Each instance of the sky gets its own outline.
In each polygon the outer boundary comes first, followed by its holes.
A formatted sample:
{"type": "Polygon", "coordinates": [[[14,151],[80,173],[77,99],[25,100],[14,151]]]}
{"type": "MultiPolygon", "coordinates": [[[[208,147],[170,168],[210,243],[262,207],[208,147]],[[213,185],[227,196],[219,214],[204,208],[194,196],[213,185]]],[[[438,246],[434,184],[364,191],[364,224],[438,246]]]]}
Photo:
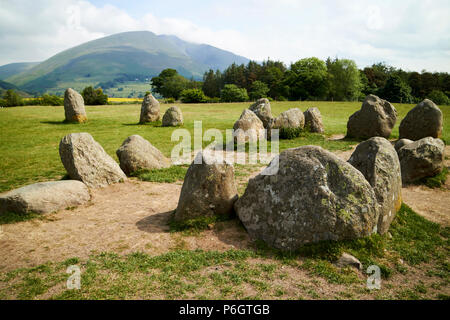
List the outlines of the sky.
{"type": "Polygon", "coordinates": [[[0,0],[0,65],[16,62],[42,61],[61,51],[91,40],[126,31],[148,30],[158,34],[173,34],[187,41],[209,44],[258,61],[267,59],[280,60],[288,65],[300,59],[314,56],[323,59],[330,57],[353,59],[360,68],[381,62],[410,71],[437,71],[450,72],[450,0],[444,0],[287,0],[244,0],[210,1],[192,0],[177,1],[93,0],[89,1],[71,0],[0,0]]]}

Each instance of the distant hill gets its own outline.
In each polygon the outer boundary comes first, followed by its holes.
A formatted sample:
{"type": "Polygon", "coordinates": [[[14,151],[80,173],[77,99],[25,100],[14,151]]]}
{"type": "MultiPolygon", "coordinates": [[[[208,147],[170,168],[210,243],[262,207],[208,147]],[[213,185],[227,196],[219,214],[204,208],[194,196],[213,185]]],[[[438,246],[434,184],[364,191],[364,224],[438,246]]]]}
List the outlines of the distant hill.
{"type": "Polygon", "coordinates": [[[39,62],[27,62],[23,63],[13,63],[1,66],[0,67],[0,80],[3,80],[8,78],[26,71],[39,64],[39,62]]]}
{"type": "Polygon", "coordinates": [[[69,87],[80,89],[87,85],[110,82],[119,79],[146,81],[151,77],[158,75],[163,69],[174,68],[183,76],[190,78],[200,79],[209,68],[222,70],[232,63],[248,63],[248,59],[208,45],[190,43],[173,36],[162,35],[158,36],[151,32],[145,31],[129,32],[117,34],[88,42],[62,52],[37,65],[23,72],[10,76],[5,80],[31,92],[60,92],[69,87]]]}
{"type": "Polygon", "coordinates": [[[14,85],[10,83],[0,80],[0,98],[4,96],[5,91],[12,89],[16,91],[20,96],[24,97],[28,97],[31,96],[27,93],[22,91],[21,89],[14,85]]]}

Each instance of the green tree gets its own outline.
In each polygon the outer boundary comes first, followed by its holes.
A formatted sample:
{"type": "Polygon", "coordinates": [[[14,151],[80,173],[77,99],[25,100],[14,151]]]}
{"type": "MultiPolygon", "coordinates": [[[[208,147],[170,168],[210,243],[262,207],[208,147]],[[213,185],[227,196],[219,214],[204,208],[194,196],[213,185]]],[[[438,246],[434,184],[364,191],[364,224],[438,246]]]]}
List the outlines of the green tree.
{"type": "Polygon", "coordinates": [[[250,91],[249,96],[251,100],[256,100],[258,99],[267,97],[267,93],[269,92],[269,88],[268,87],[265,83],[258,80],[257,80],[253,82],[250,88],[250,91]]]}
{"type": "Polygon", "coordinates": [[[216,73],[211,69],[203,75],[203,82],[202,89],[205,94],[209,97],[219,97],[220,95],[221,83],[221,74],[219,70],[216,71],[216,73]]]}
{"type": "Polygon", "coordinates": [[[22,104],[22,99],[15,90],[11,89],[9,89],[4,93],[3,100],[4,98],[5,107],[21,106],[23,103],[22,104]]]}
{"type": "Polygon", "coordinates": [[[203,103],[207,102],[207,98],[201,89],[197,89],[193,88],[195,89],[186,89],[182,91],[180,95],[181,97],[181,101],[184,103],[203,103]]]}
{"type": "Polygon", "coordinates": [[[151,79],[152,90],[165,98],[170,98],[179,99],[180,95],[183,90],[188,88],[189,80],[178,74],[177,70],[171,69],[165,69],[158,76],[151,79]]]}
{"type": "Polygon", "coordinates": [[[104,94],[102,89],[100,88],[95,89],[91,86],[90,86],[83,89],[82,94],[84,101],[86,105],[103,105],[107,104],[108,99],[108,95],[104,94]]]}
{"type": "Polygon", "coordinates": [[[382,98],[391,102],[408,103],[413,102],[413,98],[411,94],[411,87],[405,82],[399,76],[395,74],[391,74],[387,80],[385,86],[380,90],[379,95],[382,98]]]}
{"type": "Polygon", "coordinates": [[[440,105],[450,105],[450,100],[447,96],[446,94],[439,90],[433,90],[427,97],[435,103],[435,104],[440,105]]]}
{"type": "Polygon", "coordinates": [[[249,99],[246,88],[240,88],[233,84],[228,84],[224,86],[224,87],[221,91],[221,101],[226,102],[243,102],[248,100],[249,99]]]}
{"type": "Polygon", "coordinates": [[[354,101],[359,98],[361,91],[361,79],[359,71],[356,64],[353,60],[345,59],[336,59],[333,61],[327,60],[329,91],[328,95],[330,100],[347,101],[354,101]]]}

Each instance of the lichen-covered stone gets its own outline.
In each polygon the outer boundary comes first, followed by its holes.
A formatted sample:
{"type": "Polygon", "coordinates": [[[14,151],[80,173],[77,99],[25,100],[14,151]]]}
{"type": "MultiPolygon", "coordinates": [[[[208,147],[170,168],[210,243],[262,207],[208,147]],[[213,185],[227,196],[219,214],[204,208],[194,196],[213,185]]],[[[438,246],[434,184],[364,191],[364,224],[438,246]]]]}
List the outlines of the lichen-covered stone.
{"type": "Polygon", "coordinates": [[[68,122],[75,122],[82,123],[88,120],[87,119],[83,97],[76,91],[70,88],[65,91],[64,97],[64,101],[65,121],[68,122]]]}
{"type": "Polygon", "coordinates": [[[260,130],[264,130],[263,122],[258,118],[254,112],[246,108],[242,113],[239,119],[235,123],[233,127],[234,131],[234,138],[238,143],[242,142],[253,141],[257,141],[259,136],[260,130]]]}
{"type": "Polygon", "coordinates": [[[169,108],[168,108],[165,113],[162,120],[162,126],[179,126],[183,124],[183,118],[181,110],[178,106],[173,106],[169,108]]]}
{"type": "Polygon", "coordinates": [[[274,120],[273,124],[273,128],[298,128],[303,129],[305,124],[305,118],[303,112],[298,108],[293,108],[283,112],[274,120]]]}
{"type": "Polygon", "coordinates": [[[318,108],[314,107],[313,108],[309,108],[304,112],[305,122],[305,126],[310,132],[315,133],[324,133],[324,128],[322,120],[321,114],[318,108]]]}
{"type": "Polygon", "coordinates": [[[233,205],[238,197],[237,190],[234,178],[234,168],[232,164],[218,161],[209,150],[205,150],[196,154],[196,158],[189,167],[184,180],[177,208],[174,216],[174,220],[180,222],[201,217],[208,217],[218,215],[231,215],[233,212],[233,205]]]}
{"type": "Polygon", "coordinates": [[[398,156],[394,148],[390,142],[384,138],[380,137],[375,137],[359,144],[349,159],[349,163],[359,170],[362,173],[373,188],[380,208],[380,213],[377,227],[378,233],[383,234],[389,230],[390,225],[401,205],[402,201],[401,192],[402,184],[400,164],[398,156]]]}
{"type": "Polygon", "coordinates": [[[42,182],[29,185],[4,193],[0,195],[0,214],[8,212],[12,212],[20,214],[33,213],[48,213],[69,207],[79,206],[90,200],[90,194],[86,185],[80,181],[72,180],[57,181],[42,182]]]}
{"type": "Polygon", "coordinates": [[[438,138],[442,135],[443,121],[443,116],[441,111],[430,99],[425,99],[410,110],[400,124],[399,129],[399,137],[400,139],[404,138],[412,140],[419,140],[426,137],[438,138]]]}
{"type": "Polygon", "coordinates": [[[119,160],[121,169],[128,175],[139,170],[148,169],[148,170],[166,168],[170,166],[170,160],[165,157],[161,152],[148,141],[139,135],[132,135],[125,140],[116,152],[119,160]]]}
{"type": "Polygon", "coordinates": [[[403,139],[405,138],[401,139],[400,139],[396,141],[394,147],[397,152],[404,146],[414,142],[414,141],[407,139],[403,139]]]}
{"type": "Polygon", "coordinates": [[[398,152],[401,167],[402,179],[403,184],[414,182],[426,177],[432,177],[439,173],[443,170],[445,145],[443,141],[437,138],[427,137],[402,147],[398,152]]]}
{"type": "Polygon", "coordinates": [[[368,95],[362,105],[361,109],[350,116],[347,125],[347,137],[360,138],[366,139],[377,136],[388,138],[396,122],[397,116],[396,110],[392,104],[374,95],[368,95]]]}
{"type": "Polygon", "coordinates": [[[87,186],[92,188],[103,187],[110,184],[126,180],[126,176],[119,166],[105,151],[98,142],[97,143],[89,133],[71,133],[62,138],[59,147],[59,151],[62,162],[69,175],[72,179],[84,182],[87,186]]]}
{"type": "Polygon", "coordinates": [[[375,231],[378,219],[377,201],[373,189],[363,175],[355,168],[332,153],[317,146],[304,146],[297,148],[285,150],[279,156],[274,158],[269,166],[261,173],[249,181],[248,186],[244,194],[235,204],[235,209],[240,219],[252,238],[265,241],[268,245],[283,250],[294,250],[303,244],[325,240],[353,239],[370,235],[375,231]]]}
{"type": "Polygon", "coordinates": [[[153,122],[160,120],[160,105],[157,99],[151,94],[147,94],[144,98],[141,107],[140,119],[139,123],[144,124],[142,123],[153,122]]]}
{"type": "Polygon", "coordinates": [[[273,121],[273,117],[271,112],[271,108],[269,100],[266,98],[262,98],[253,103],[249,108],[250,110],[254,112],[261,121],[262,121],[264,128],[269,129],[272,127],[273,121]]]}

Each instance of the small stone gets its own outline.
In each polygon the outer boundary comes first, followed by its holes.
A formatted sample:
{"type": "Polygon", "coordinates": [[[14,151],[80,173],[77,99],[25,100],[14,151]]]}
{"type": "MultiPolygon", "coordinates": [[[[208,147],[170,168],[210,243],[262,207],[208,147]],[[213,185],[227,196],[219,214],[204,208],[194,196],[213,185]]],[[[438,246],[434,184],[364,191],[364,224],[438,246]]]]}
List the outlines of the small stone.
{"type": "Polygon", "coordinates": [[[269,100],[266,98],[262,98],[253,103],[249,108],[249,110],[253,111],[260,120],[262,121],[264,128],[269,129],[272,127],[273,121],[273,117],[271,112],[271,108],[269,100]]]}
{"type": "Polygon", "coordinates": [[[183,125],[183,118],[181,110],[178,106],[173,106],[169,108],[168,108],[165,113],[162,120],[162,126],[166,127],[169,126],[178,126],[183,125]]]}
{"type": "Polygon", "coordinates": [[[336,265],[340,267],[344,267],[349,266],[357,268],[358,270],[362,270],[362,265],[360,261],[356,258],[353,256],[349,254],[344,252],[341,256],[336,263],[336,265]]]}
{"type": "Polygon", "coordinates": [[[144,98],[141,106],[141,110],[140,119],[139,123],[143,124],[149,122],[154,122],[160,120],[160,105],[158,100],[151,94],[147,94],[144,98]]]}
{"type": "Polygon", "coordinates": [[[65,122],[75,122],[82,123],[88,120],[87,119],[83,97],[76,91],[70,88],[65,91],[64,100],[65,122]]]}

